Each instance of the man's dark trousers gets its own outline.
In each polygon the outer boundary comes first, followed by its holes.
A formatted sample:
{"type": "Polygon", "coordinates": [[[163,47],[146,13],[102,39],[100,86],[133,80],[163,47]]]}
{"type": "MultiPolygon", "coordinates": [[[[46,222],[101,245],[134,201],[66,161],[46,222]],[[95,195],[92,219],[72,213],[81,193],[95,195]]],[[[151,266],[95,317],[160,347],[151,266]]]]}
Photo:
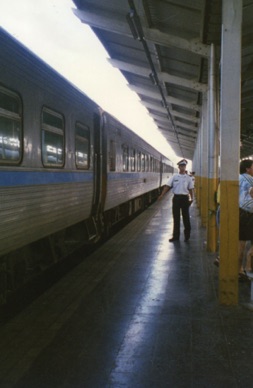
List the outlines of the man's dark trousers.
{"type": "Polygon", "coordinates": [[[180,235],[180,210],[182,213],[184,227],[184,231],[185,239],[189,240],[191,228],[189,212],[189,200],[188,195],[174,195],[173,200],[173,209],[172,207],[174,224],[173,233],[173,238],[175,239],[179,239],[180,235]]]}

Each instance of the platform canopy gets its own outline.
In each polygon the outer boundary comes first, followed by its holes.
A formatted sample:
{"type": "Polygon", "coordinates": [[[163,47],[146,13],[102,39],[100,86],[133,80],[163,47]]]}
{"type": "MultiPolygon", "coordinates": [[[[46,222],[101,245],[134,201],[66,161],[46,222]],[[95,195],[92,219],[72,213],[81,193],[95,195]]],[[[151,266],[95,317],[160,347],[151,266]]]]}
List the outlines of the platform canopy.
{"type": "MultiPolygon", "coordinates": [[[[136,92],[157,126],[176,154],[189,159],[193,158],[200,124],[203,95],[208,89],[208,67],[211,42],[215,45],[217,68],[219,72],[221,36],[222,0],[74,0],[76,7],[75,14],[84,23],[91,27],[109,54],[111,64],[120,70],[128,82],[130,88],[136,92]]],[[[253,0],[243,0],[242,51],[242,82],[241,115],[241,157],[253,155],[253,0]]]]}

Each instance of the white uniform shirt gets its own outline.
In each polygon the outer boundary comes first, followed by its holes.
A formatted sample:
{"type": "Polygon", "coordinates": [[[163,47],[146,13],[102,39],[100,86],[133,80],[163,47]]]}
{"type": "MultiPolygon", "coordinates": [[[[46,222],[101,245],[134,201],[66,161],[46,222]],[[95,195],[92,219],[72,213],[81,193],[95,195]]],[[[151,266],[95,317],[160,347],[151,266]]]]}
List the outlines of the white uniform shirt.
{"type": "Polygon", "coordinates": [[[180,174],[178,173],[169,178],[168,182],[166,185],[171,187],[171,189],[174,194],[181,195],[187,195],[189,194],[189,190],[194,188],[194,184],[191,177],[187,174],[180,174]]]}

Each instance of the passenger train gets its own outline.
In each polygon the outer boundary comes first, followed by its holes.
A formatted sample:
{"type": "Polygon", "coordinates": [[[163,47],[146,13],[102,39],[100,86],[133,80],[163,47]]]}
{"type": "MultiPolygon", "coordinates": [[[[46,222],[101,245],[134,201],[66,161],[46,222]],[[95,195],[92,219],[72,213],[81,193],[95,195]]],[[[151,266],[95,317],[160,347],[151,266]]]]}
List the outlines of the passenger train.
{"type": "Polygon", "coordinates": [[[174,171],[172,162],[112,116],[104,111],[86,95],[75,87],[2,29],[0,29],[0,220],[0,304],[6,302],[8,295],[25,283],[32,277],[58,261],[70,251],[73,242],[77,241],[81,243],[96,241],[110,232],[110,228],[121,220],[130,217],[143,209],[157,197],[161,188],[174,171]]]}

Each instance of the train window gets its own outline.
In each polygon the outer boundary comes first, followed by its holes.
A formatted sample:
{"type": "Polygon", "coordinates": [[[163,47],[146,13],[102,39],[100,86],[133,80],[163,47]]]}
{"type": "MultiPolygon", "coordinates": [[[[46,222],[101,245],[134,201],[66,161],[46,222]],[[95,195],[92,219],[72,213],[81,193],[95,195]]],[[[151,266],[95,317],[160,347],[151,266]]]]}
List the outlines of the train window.
{"type": "Polygon", "coordinates": [[[137,157],[137,171],[141,171],[141,152],[138,152],[137,157]]]}
{"type": "Polygon", "coordinates": [[[154,164],[153,166],[154,160],[153,156],[150,156],[150,171],[153,172],[154,170],[154,164]]]}
{"type": "Polygon", "coordinates": [[[111,140],[110,140],[109,157],[109,167],[110,171],[115,171],[116,169],[116,145],[115,141],[111,140]]]}
{"type": "Polygon", "coordinates": [[[149,171],[149,155],[145,155],[145,170],[148,171],[149,171]]]}
{"type": "Polygon", "coordinates": [[[80,123],[76,123],[75,130],[75,160],[77,168],[84,169],[89,169],[90,149],[90,131],[88,127],[80,123]]]}
{"type": "Polygon", "coordinates": [[[145,155],[143,152],[141,155],[141,170],[144,171],[145,171],[145,155]]]}
{"type": "Polygon", "coordinates": [[[64,119],[62,115],[56,112],[44,107],[42,111],[42,159],[44,166],[58,167],[62,167],[64,164],[64,119]]]}
{"type": "Polygon", "coordinates": [[[153,165],[153,171],[156,172],[157,172],[157,160],[158,159],[154,158],[153,165]]]}
{"type": "Polygon", "coordinates": [[[159,162],[155,157],[154,162],[154,171],[156,172],[160,172],[159,167],[159,162]]]}
{"type": "Polygon", "coordinates": [[[22,137],[22,105],[20,97],[15,93],[12,92],[7,89],[0,87],[0,164],[7,164],[12,163],[17,164],[21,161],[22,153],[21,147],[22,145],[21,139],[22,137]]]}
{"type": "Polygon", "coordinates": [[[123,145],[123,171],[128,171],[129,169],[129,150],[127,146],[123,145]]]}
{"type": "Polygon", "coordinates": [[[133,149],[131,150],[130,159],[130,167],[132,172],[135,171],[135,157],[136,153],[135,149],[133,149]]]}

